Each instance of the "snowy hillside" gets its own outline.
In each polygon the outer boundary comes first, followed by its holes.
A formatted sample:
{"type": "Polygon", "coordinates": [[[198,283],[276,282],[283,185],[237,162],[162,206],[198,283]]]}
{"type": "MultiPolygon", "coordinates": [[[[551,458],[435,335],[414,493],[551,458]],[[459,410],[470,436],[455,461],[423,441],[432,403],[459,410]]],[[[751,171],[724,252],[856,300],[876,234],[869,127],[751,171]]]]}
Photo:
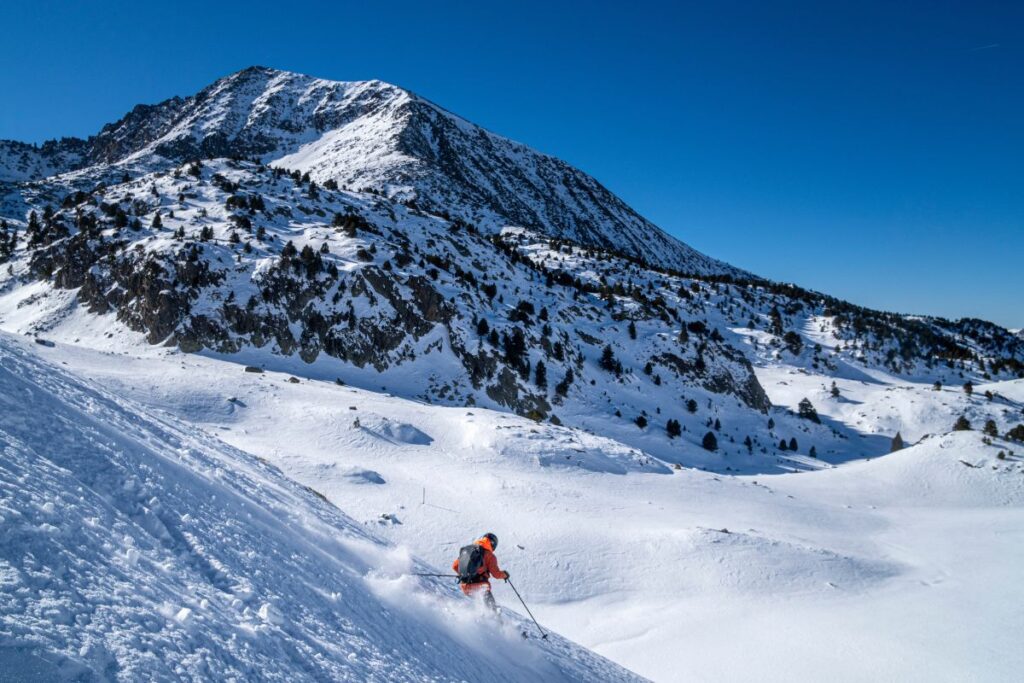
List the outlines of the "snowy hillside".
{"type": "Polygon", "coordinates": [[[87,190],[101,179],[167,168],[189,160],[216,157],[246,157],[305,172],[321,184],[329,181],[360,191],[372,191],[472,223],[491,233],[511,224],[590,245],[614,248],[660,265],[694,273],[743,274],[737,269],[705,256],[662,232],[588,175],[555,158],[489,132],[401,88],[380,81],[336,82],[255,66],[219,80],[196,95],[139,107],[87,140],[63,140],[38,148],[0,140],[0,181],[19,181],[79,170],[66,179],[87,190]]]}
{"type": "MultiPolygon", "coordinates": [[[[618,254],[595,250],[511,228],[488,238],[473,228],[375,195],[321,187],[301,175],[246,162],[211,160],[112,184],[90,192],[70,191],[59,182],[24,185],[17,201],[6,206],[11,218],[0,242],[0,327],[74,341],[74,332],[61,332],[67,320],[90,313],[113,334],[112,321],[144,334],[147,342],[234,355],[237,360],[442,404],[504,409],[542,421],[581,427],[616,439],[668,463],[752,472],[803,469],[889,451],[888,438],[863,438],[862,430],[892,437],[900,428],[897,420],[870,430],[797,414],[803,397],[828,418],[841,403],[821,388],[867,378],[922,387],[1015,378],[1024,370],[1024,343],[1011,333],[981,321],[947,322],[877,313],[790,286],[732,279],[700,278],[649,268],[618,254]],[[805,393],[791,396],[772,387],[773,407],[763,385],[790,371],[814,381],[790,383],[805,393]]],[[[975,418],[996,419],[1001,433],[1013,426],[1014,405],[984,401],[980,392],[973,400],[975,418]]],[[[948,410],[934,413],[949,426],[958,416],[948,410]]]]}
{"type": "MultiPolygon", "coordinates": [[[[484,623],[451,584],[409,578],[410,570],[449,567],[455,549],[488,528],[504,539],[498,553],[544,622],[631,670],[658,680],[1012,680],[1024,662],[1017,653],[1024,516],[1024,335],[978,319],[951,320],[870,310],[827,295],[751,276],[670,239],[587,176],[563,163],[481,129],[405,90],[379,82],[335,82],[253,67],[223,79],[194,96],[138,107],[88,140],[65,139],[36,146],[0,141],[0,597],[0,673],[128,680],[175,677],[382,680],[630,680],[631,674],[565,640],[523,641],[519,616],[484,623]]],[[[498,602],[515,608],[506,586],[497,585],[498,602]]]]}
{"type": "MultiPolygon", "coordinates": [[[[130,337],[95,338],[94,319],[84,315],[68,331],[102,352],[77,345],[36,346],[37,353],[163,419],[181,419],[279,467],[286,475],[323,493],[365,526],[443,567],[468,534],[489,527],[503,540],[498,553],[538,616],[589,647],[654,680],[812,680],[824,669],[836,681],[1010,680],[1023,661],[1015,652],[1017,608],[1024,594],[1017,570],[1024,541],[1024,444],[997,439],[987,446],[978,431],[935,436],[895,454],[824,469],[771,476],[733,476],[657,467],[614,441],[487,410],[434,406],[320,380],[290,381],[288,372],[246,373],[238,363],[132,344],[130,337]]],[[[1024,400],[1024,381],[987,384],[1013,401],[1024,400]]],[[[500,605],[514,605],[515,597],[502,584],[494,588],[500,605]]],[[[843,391],[850,401],[873,400],[852,384],[843,391]]]]}
{"type": "Polygon", "coordinates": [[[429,680],[638,680],[626,671],[556,636],[544,641],[519,635],[528,626],[508,611],[499,625],[481,614],[448,583],[409,576],[410,571],[435,571],[351,520],[316,493],[285,478],[276,467],[230,447],[166,415],[155,416],[129,401],[92,386],[33,356],[27,344],[0,335],[0,641],[0,670],[6,680],[104,680],[211,679],[416,681],[429,680]]]}

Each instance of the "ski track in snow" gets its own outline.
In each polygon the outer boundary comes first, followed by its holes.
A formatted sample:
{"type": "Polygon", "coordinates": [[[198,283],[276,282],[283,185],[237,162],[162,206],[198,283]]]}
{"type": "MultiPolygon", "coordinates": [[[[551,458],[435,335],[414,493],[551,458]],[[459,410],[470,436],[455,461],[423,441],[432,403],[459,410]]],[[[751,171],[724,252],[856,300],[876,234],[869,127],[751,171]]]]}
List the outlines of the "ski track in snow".
{"type": "MultiPolygon", "coordinates": [[[[504,584],[494,590],[506,613],[495,623],[445,581],[412,578],[409,571],[446,571],[459,546],[490,529],[502,538],[498,554],[541,621],[616,662],[655,680],[1003,681],[1019,679],[1024,525],[1024,445],[948,431],[959,415],[1004,434],[1023,419],[1024,380],[990,382],[1017,372],[991,363],[1004,355],[1020,360],[1019,341],[984,321],[930,321],[908,340],[838,327],[833,302],[804,306],[799,298],[657,272],[573,246],[558,247],[540,233],[609,246],[693,273],[747,275],[671,239],[583,173],[459,118],[405,90],[376,81],[343,83],[256,67],[225,77],[196,96],[137,110],[92,141],[67,140],[42,148],[0,140],[0,180],[43,182],[0,187],[0,210],[20,231],[29,210],[59,203],[58,224],[96,215],[97,199],[129,208],[136,219],[162,215],[163,227],[120,229],[101,216],[98,237],[130,240],[132,252],[156,257],[181,251],[174,229],[215,231],[203,254],[224,282],[189,295],[189,313],[217,320],[225,297],[254,302],[286,243],[317,250],[345,276],[398,258],[397,240],[501,284],[497,305],[444,269],[432,276],[439,301],[464,302],[455,322],[415,332],[379,370],[315,352],[312,365],[245,342],[234,356],[188,355],[147,343],[117,320],[127,309],[91,314],[76,295],[32,274],[35,249],[18,249],[0,276],[0,323],[5,331],[46,336],[45,346],[0,333],[0,680],[635,680],[628,671],[562,638],[523,641],[519,631],[535,633],[504,584]],[[489,410],[509,405],[468,389],[466,369],[451,351],[453,341],[483,345],[477,321],[505,330],[518,297],[542,310],[577,360],[578,379],[555,404],[564,428],[489,410]],[[341,189],[321,192],[252,163],[209,159],[193,175],[179,163],[231,139],[232,153],[339,182],[341,189]],[[678,340],[697,321],[719,334],[702,384],[666,359],[667,351],[705,362],[703,346],[678,340]],[[766,414],[707,381],[749,376],[748,360],[772,405],[766,414]],[[258,219],[269,241],[237,229],[228,196],[236,191],[266,200],[258,219]],[[546,284],[518,259],[553,266],[589,285],[612,285],[607,298],[546,284]],[[515,251],[516,261],[465,235],[431,211],[464,218],[515,251]],[[354,211],[370,223],[356,235],[339,234],[328,217],[354,211]],[[596,368],[603,343],[626,362],[621,378],[596,368]],[[929,349],[928,333],[959,342],[972,360],[929,349]],[[657,292],[676,313],[659,317],[644,292],[657,292]],[[713,428],[720,446],[712,453],[699,448],[702,433],[713,428]],[[804,398],[811,400],[821,424],[795,414],[804,398]],[[90,201],[64,203],[73,189],[90,190],[90,201]],[[683,422],[677,439],[666,435],[665,420],[683,422]],[[909,447],[888,455],[896,432],[909,447]],[[214,173],[238,185],[231,192],[214,182],[214,173]],[[785,342],[783,327],[799,336],[796,350],[785,342]],[[244,374],[244,362],[267,371],[244,374]]],[[[348,296],[351,316],[383,331],[395,323],[398,304],[371,295],[348,296]]],[[[551,381],[571,366],[534,347],[528,369],[544,357],[551,381]]],[[[293,341],[303,339],[302,322],[286,318],[293,341]]],[[[429,273],[423,260],[404,275],[429,273]]]]}
{"type": "Polygon", "coordinates": [[[408,571],[437,571],[356,523],[308,489],[284,477],[276,467],[226,445],[202,431],[75,378],[37,357],[22,343],[0,336],[0,615],[0,672],[28,680],[410,680],[635,680],[630,673],[554,635],[548,641],[522,640],[518,631],[531,628],[514,614],[505,613],[502,626],[483,616],[449,584],[407,576],[408,571]]]}
{"type": "MultiPolygon", "coordinates": [[[[1017,570],[1024,545],[1024,466],[1019,453],[1000,461],[995,455],[1013,444],[983,445],[975,432],[930,438],[899,453],[800,474],[728,476],[688,469],[666,473],[612,466],[622,449],[613,441],[486,410],[433,406],[319,380],[287,381],[291,373],[248,374],[236,363],[149,347],[113,354],[60,344],[34,348],[126,400],[148,406],[149,419],[197,424],[208,434],[277,465],[287,476],[318,491],[373,531],[444,570],[460,546],[485,529],[494,530],[502,540],[498,555],[542,622],[653,680],[810,680],[826,671],[836,680],[1009,680],[1021,662],[1013,645],[1023,591],[1017,570]],[[587,459],[590,466],[566,465],[565,457],[587,459]]],[[[418,593],[411,610],[425,619],[440,607],[435,597],[418,593]]],[[[374,595],[405,594],[402,580],[369,584],[374,595]]],[[[1016,401],[1024,391],[1022,382],[999,383],[1000,393],[1016,401]]],[[[515,597],[500,583],[494,588],[500,604],[515,607],[515,597]]],[[[852,383],[843,395],[859,400],[852,383]]]]}

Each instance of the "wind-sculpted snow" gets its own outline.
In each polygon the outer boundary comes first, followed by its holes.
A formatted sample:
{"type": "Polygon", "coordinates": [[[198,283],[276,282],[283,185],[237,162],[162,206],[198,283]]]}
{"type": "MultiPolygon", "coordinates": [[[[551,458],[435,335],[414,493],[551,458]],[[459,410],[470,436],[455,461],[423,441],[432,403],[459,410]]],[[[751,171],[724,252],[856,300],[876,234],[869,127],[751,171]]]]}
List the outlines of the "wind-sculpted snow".
{"type": "Polygon", "coordinates": [[[220,80],[190,98],[173,98],[152,106],[141,105],[88,140],[67,139],[38,148],[0,140],[0,182],[36,179],[73,170],[88,178],[121,171],[158,170],[193,159],[245,157],[307,172],[318,182],[332,181],[361,191],[371,190],[476,224],[487,233],[512,225],[594,246],[616,249],[662,266],[699,274],[743,274],[740,270],[706,256],[671,237],[638,214],[591,177],[560,160],[484,130],[403,89],[380,81],[340,82],[254,66],[220,80]]]}
{"type": "Polygon", "coordinates": [[[159,416],[85,383],[36,358],[9,337],[0,337],[0,678],[15,680],[358,680],[362,681],[559,680],[638,680],[628,672],[554,635],[548,641],[522,640],[518,630],[528,628],[515,614],[504,612],[502,627],[480,614],[449,585],[405,575],[411,570],[436,571],[397,548],[389,547],[314,493],[284,477],[276,468],[165,416],[159,416]]]}

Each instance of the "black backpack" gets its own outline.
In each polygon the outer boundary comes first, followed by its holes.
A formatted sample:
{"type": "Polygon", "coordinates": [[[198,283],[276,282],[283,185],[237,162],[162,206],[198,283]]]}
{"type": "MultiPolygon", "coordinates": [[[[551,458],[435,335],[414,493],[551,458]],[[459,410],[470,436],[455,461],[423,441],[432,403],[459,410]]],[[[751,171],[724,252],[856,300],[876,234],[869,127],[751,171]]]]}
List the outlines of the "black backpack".
{"type": "Polygon", "coordinates": [[[479,545],[473,544],[460,548],[458,567],[459,565],[459,577],[460,583],[469,584],[485,581],[487,577],[484,568],[484,548],[479,545]]]}

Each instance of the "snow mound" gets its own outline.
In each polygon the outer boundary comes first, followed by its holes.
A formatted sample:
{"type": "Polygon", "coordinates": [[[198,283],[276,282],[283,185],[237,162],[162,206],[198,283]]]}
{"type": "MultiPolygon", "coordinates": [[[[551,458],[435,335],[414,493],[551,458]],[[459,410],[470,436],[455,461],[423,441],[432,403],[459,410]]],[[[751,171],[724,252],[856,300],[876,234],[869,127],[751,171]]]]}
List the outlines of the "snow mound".
{"type": "Polygon", "coordinates": [[[285,478],[278,469],[170,418],[154,417],[124,399],[98,389],[33,356],[22,343],[0,335],[0,643],[0,672],[44,680],[242,679],[408,681],[437,680],[636,680],[632,674],[558,637],[542,642],[507,636],[524,623],[506,612],[506,628],[482,623],[448,584],[420,582],[402,574],[430,569],[401,550],[390,547],[307,488],[285,478]]]}
{"type": "Polygon", "coordinates": [[[861,590],[899,574],[898,567],[880,562],[860,559],[808,544],[767,537],[753,529],[743,532],[699,528],[690,538],[691,550],[683,553],[682,575],[686,577],[688,588],[720,594],[722,590],[755,594],[807,592],[840,588],[861,590]]]}
{"type": "Polygon", "coordinates": [[[371,484],[380,485],[386,483],[385,479],[376,471],[357,468],[351,468],[345,472],[344,477],[352,483],[359,484],[371,484]]]}
{"type": "Polygon", "coordinates": [[[819,472],[814,478],[796,478],[784,481],[786,489],[797,493],[830,489],[847,491],[848,500],[871,505],[891,505],[896,500],[902,506],[982,507],[991,506],[1019,506],[1024,504],[1024,471],[1019,444],[1014,452],[1014,444],[1000,440],[986,443],[978,432],[964,431],[928,438],[916,445],[878,459],[853,463],[831,470],[819,472]]]}
{"type": "Polygon", "coordinates": [[[377,417],[362,421],[362,428],[392,443],[423,446],[429,446],[434,439],[429,435],[413,425],[407,423],[397,422],[384,418],[377,417]]]}

